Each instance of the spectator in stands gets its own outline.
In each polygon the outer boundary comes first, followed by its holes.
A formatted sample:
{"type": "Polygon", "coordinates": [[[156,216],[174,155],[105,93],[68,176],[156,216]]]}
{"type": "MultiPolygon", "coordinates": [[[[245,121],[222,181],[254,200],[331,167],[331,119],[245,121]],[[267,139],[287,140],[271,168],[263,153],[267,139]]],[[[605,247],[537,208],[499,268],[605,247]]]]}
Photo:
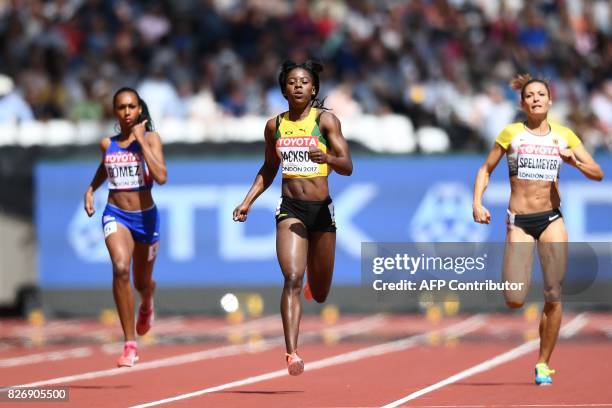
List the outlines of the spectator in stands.
{"type": "Polygon", "coordinates": [[[612,78],[604,81],[596,88],[591,97],[590,102],[591,108],[598,120],[600,126],[604,133],[610,138],[612,138],[612,78]]]}
{"type": "Polygon", "coordinates": [[[104,112],[103,106],[99,100],[94,94],[92,81],[84,81],[83,83],[84,97],[74,103],[70,112],[70,119],[74,121],[99,121],[103,118],[104,112]]]}
{"type": "MultiPolygon", "coordinates": [[[[6,74],[19,79],[26,71],[38,86],[22,90],[37,119],[69,117],[64,106],[76,104],[86,93],[74,92],[85,71],[101,73],[109,80],[119,79],[135,86],[140,83],[155,116],[161,121],[165,116],[183,118],[185,109],[176,109],[177,89],[187,81],[197,84],[202,79],[209,83],[216,104],[226,106],[219,114],[236,116],[278,111],[284,102],[269,76],[281,55],[304,55],[316,52],[327,64],[329,75],[324,80],[332,86],[350,77],[354,85],[353,97],[365,114],[396,113],[408,116],[418,127],[424,124],[445,128],[453,138],[454,148],[470,148],[475,144],[462,140],[476,132],[483,140],[490,140],[483,120],[467,121],[465,112],[453,118],[453,99],[469,85],[473,96],[491,83],[507,82],[511,74],[499,75],[498,65],[509,65],[508,73],[527,67],[550,79],[558,86],[554,113],[560,121],[571,120],[572,99],[591,100],[592,109],[600,123],[608,124],[600,86],[609,77],[612,60],[611,26],[612,4],[605,0],[580,1],[576,0],[531,2],[494,0],[434,1],[318,2],[273,0],[237,7],[238,2],[209,0],[168,2],[136,0],[130,2],[37,0],[6,5],[0,19],[0,58],[6,74]],[[150,75],[149,67],[164,68],[160,75],[150,75]],[[210,61],[211,69],[202,70],[200,61],[210,61]],[[290,40],[299,35],[300,42],[290,40]]],[[[478,98],[469,98],[468,104],[463,110],[477,109],[478,98]]],[[[506,86],[503,93],[506,102],[515,103],[506,86]]]]}
{"type": "Polygon", "coordinates": [[[26,100],[21,95],[19,91],[15,89],[14,81],[8,76],[0,74],[0,124],[22,123],[23,122],[31,121],[35,118],[32,111],[26,100]]]}
{"type": "Polygon", "coordinates": [[[180,118],[182,114],[178,94],[175,87],[167,78],[164,72],[164,67],[159,64],[155,64],[150,69],[150,73],[138,86],[137,90],[143,99],[148,101],[150,113],[152,117],[156,117],[159,122],[168,117],[173,118],[180,118]]]}

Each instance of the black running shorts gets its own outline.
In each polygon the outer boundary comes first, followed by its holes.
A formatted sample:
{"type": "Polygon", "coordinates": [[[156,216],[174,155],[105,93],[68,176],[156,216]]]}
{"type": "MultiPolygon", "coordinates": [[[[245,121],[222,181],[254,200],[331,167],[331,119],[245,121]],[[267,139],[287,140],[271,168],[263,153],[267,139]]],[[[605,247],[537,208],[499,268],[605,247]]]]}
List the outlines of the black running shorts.
{"type": "Polygon", "coordinates": [[[508,215],[508,224],[513,225],[520,228],[537,240],[545,229],[553,222],[563,217],[561,211],[557,208],[555,209],[539,213],[515,215],[509,212],[508,215]]]}
{"type": "Polygon", "coordinates": [[[297,218],[305,225],[308,231],[336,232],[336,228],[333,203],[330,197],[323,201],[311,201],[299,200],[282,196],[275,214],[276,224],[288,218],[297,218]]]}

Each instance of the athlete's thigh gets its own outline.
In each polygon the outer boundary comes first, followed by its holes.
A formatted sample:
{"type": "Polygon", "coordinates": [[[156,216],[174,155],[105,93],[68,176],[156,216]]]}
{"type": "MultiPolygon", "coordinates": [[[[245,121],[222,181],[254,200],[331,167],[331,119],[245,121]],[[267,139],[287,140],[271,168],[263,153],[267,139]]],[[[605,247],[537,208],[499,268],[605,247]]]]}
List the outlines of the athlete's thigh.
{"type": "Polygon", "coordinates": [[[129,229],[119,222],[115,222],[113,226],[105,225],[105,236],[106,234],[105,242],[109,252],[113,264],[123,264],[128,263],[128,267],[131,259],[134,247],[134,241],[130,232],[129,229]]]}
{"type": "Polygon", "coordinates": [[[298,278],[302,278],[306,268],[308,248],[308,234],[305,226],[298,218],[289,218],[277,223],[276,231],[276,244],[277,256],[282,272],[285,277],[298,278]]]}
{"type": "Polygon", "coordinates": [[[549,225],[540,236],[538,244],[538,252],[542,269],[545,292],[548,300],[553,301],[559,300],[561,286],[565,276],[567,265],[567,242],[568,238],[563,219],[560,218],[549,225]]]}
{"type": "Polygon", "coordinates": [[[568,236],[564,222],[563,218],[559,218],[550,224],[546,228],[541,234],[539,240],[540,243],[556,243],[554,242],[562,243],[566,243],[568,240],[568,236]]]}
{"type": "Polygon", "coordinates": [[[504,255],[504,260],[502,274],[502,280],[505,281],[522,284],[520,290],[509,290],[504,292],[507,301],[522,303],[527,295],[531,280],[533,257],[535,246],[535,239],[520,228],[514,226],[507,229],[507,232],[504,255]]]}
{"type": "Polygon", "coordinates": [[[318,287],[328,288],[331,283],[333,274],[335,256],[336,236],[336,232],[326,232],[316,231],[310,233],[309,239],[308,258],[308,278],[311,289],[318,287]]]}

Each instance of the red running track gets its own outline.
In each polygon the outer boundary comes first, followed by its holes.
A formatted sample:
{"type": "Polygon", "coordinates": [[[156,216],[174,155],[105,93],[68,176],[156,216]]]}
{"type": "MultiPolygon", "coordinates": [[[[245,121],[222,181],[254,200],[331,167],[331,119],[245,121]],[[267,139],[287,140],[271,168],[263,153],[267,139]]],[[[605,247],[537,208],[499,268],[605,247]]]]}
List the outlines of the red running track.
{"type": "MultiPolygon", "coordinates": [[[[70,386],[70,402],[43,406],[136,406],[166,400],[165,406],[260,407],[345,407],[382,406],[396,402],[405,406],[434,407],[526,406],[539,407],[612,406],[612,393],[607,374],[612,366],[612,315],[592,314],[565,317],[566,338],[560,339],[551,364],[558,371],[553,387],[534,386],[532,370],[537,351],[531,348],[472,375],[460,375],[523,345],[533,334],[538,322],[525,320],[521,314],[480,316],[459,316],[432,322],[419,315],[393,316],[348,316],[329,326],[316,317],[305,316],[302,327],[300,353],[306,362],[306,373],[294,378],[285,374],[280,319],[276,316],[232,326],[220,319],[160,319],[152,331],[156,332],[140,350],[141,360],[133,369],[113,369],[119,348],[85,336],[83,329],[111,332],[110,338],[115,338],[119,329],[82,321],[51,325],[47,335],[44,326],[38,329],[50,346],[21,347],[18,334],[24,332],[25,322],[2,322],[0,343],[0,386],[38,383],[41,387],[70,386]],[[74,341],[63,344],[68,332],[74,341]]],[[[20,403],[19,407],[41,405],[20,403]]]]}

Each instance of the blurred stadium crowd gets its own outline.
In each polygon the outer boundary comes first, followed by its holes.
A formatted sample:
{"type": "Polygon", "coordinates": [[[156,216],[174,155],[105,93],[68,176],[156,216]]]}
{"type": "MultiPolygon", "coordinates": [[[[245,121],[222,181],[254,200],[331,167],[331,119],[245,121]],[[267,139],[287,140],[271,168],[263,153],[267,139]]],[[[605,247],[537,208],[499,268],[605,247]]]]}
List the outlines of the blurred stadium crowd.
{"type": "Polygon", "coordinates": [[[114,90],[125,85],[137,88],[150,107],[154,121],[172,120],[208,123],[239,117],[270,117],[287,107],[277,85],[278,67],[284,58],[300,61],[312,56],[324,62],[321,93],[327,104],[342,119],[357,120],[364,115],[400,115],[409,119],[415,129],[429,127],[442,129],[448,136],[450,150],[478,150],[488,147],[502,127],[516,118],[518,99],[507,83],[514,74],[526,72],[552,80],[554,104],[552,118],[573,127],[591,151],[612,150],[612,6],[609,0],[265,0],[48,0],[0,0],[0,121],[0,125],[38,121],[102,122],[112,117],[111,100],[114,90]]]}

